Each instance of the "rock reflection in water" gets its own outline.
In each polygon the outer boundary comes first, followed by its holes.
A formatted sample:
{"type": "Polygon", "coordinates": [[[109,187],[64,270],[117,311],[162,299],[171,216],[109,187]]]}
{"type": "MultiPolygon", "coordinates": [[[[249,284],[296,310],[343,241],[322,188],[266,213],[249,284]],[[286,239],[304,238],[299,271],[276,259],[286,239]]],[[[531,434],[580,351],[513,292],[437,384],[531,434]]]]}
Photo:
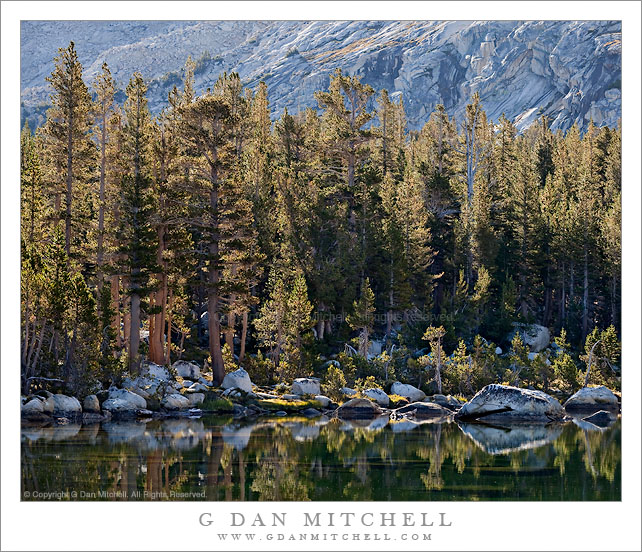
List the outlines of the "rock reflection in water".
{"type": "Polygon", "coordinates": [[[546,445],[558,438],[562,431],[562,424],[536,425],[514,425],[505,427],[489,425],[478,423],[460,423],[458,427],[478,446],[487,453],[495,455],[536,448],[546,445]]]}
{"type": "Polygon", "coordinates": [[[172,493],[192,493],[187,500],[543,500],[620,500],[620,420],[608,428],[589,431],[586,421],[562,425],[497,427],[480,424],[388,419],[387,415],[371,420],[347,421],[322,417],[314,420],[295,416],[281,419],[236,420],[216,418],[107,422],[92,425],[26,426],[22,429],[22,491],[52,491],[61,488],[92,493],[83,498],[119,500],[172,500],[172,493]]]}

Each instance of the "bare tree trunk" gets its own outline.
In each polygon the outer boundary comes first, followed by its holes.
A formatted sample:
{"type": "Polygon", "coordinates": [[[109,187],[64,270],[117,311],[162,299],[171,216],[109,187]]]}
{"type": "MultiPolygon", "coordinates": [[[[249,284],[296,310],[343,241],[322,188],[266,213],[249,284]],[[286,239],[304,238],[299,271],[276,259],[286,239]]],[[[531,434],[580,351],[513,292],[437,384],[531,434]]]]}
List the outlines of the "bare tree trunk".
{"type": "Polygon", "coordinates": [[[119,276],[114,274],[111,278],[111,298],[112,308],[114,312],[114,316],[112,320],[112,328],[116,336],[116,347],[121,349],[122,345],[121,317],[119,295],[119,276]]]}
{"type": "Polygon", "coordinates": [[[140,296],[136,293],[131,293],[130,308],[130,324],[129,347],[129,360],[130,372],[133,376],[138,374],[140,361],[139,355],[140,335],[140,296]]]}
{"type": "Polygon", "coordinates": [[[245,356],[248,325],[248,310],[244,310],[242,317],[242,325],[241,338],[239,358],[239,363],[243,362],[245,356]]]}
{"type": "Polygon", "coordinates": [[[129,353],[130,349],[129,350],[130,344],[130,332],[131,326],[130,322],[131,318],[131,314],[129,311],[124,314],[123,320],[124,334],[124,340],[123,340],[126,351],[129,353]]]}
{"type": "Polygon", "coordinates": [[[171,366],[171,355],[172,333],[172,312],[173,296],[173,292],[171,288],[169,290],[168,306],[167,319],[167,331],[166,350],[165,357],[167,365],[171,366]]]}
{"type": "MultiPolygon", "coordinates": [[[[102,118],[101,147],[100,176],[99,187],[99,216],[98,225],[97,248],[97,276],[98,296],[100,299],[102,293],[103,285],[104,233],[105,197],[106,150],[106,113],[103,106],[102,118]]],[[[101,304],[99,299],[98,305],[101,304]]]]}
{"type": "Polygon", "coordinates": [[[595,342],[590,350],[587,365],[587,369],[585,377],[584,386],[585,387],[589,386],[588,385],[590,373],[591,368],[592,364],[593,355],[595,347],[601,342],[601,339],[595,342]]]}
{"type": "Polygon", "coordinates": [[[588,332],[588,317],[589,295],[588,268],[588,251],[585,245],[584,254],[584,262],[583,273],[584,277],[583,286],[583,294],[582,305],[583,309],[582,316],[582,341],[584,341],[588,332]]]}
{"type": "Polygon", "coordinates": [[[66,204],[65,227],[65,251],[67,255],[67,264],[70,264],[71,232],[72,202],[73,157],[73,109],[70,105],[68,115],[67,149],[67,164],[66,187],[66,204]]]}

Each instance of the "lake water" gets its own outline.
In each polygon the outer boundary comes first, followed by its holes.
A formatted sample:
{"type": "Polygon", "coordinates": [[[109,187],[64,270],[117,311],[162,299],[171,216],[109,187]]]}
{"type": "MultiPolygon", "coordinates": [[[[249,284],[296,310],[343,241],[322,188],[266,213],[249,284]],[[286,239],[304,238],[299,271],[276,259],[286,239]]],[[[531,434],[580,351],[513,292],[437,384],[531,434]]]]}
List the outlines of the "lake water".
{"type": "Polygon", "coordinates": [[[332,501],[351,500],[398,501],[433,500],[616,501],[621,499],[621,421],[603,430],[582,422],[545,426],[492,427],[479,424],[390,422],[385,417],[371,422],[351,422],[325,419],[311,420],[292,417],[249,422],[211,417],[196,419],[175,419],[60,426],[22,426],[22,484],[23,500],[212,500],[216,501],[297,500],[332,501]]]}

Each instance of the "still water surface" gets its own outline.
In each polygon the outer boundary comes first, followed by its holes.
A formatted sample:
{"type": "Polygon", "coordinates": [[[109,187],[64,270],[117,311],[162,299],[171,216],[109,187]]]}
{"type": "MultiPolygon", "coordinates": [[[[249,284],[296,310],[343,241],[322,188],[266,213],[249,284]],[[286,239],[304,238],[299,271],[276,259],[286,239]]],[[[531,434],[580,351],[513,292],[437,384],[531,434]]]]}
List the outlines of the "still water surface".
{"type": "Polygon", "coordinates": [[[385,417],[368,423],[321,419],[288,418],[242,422],[214,417],[195,419],[173,419],[142,422],[107,422],[93,425],[31,426],[22,427],[22,499],[79,500],[310,500],[337,501],[346,500],[407,501],[478,500],[615,501],[621,498],[621,420],[603,431],[586,423],[544,426],[491,427],[479,424],[390,422],[385,417]]]}

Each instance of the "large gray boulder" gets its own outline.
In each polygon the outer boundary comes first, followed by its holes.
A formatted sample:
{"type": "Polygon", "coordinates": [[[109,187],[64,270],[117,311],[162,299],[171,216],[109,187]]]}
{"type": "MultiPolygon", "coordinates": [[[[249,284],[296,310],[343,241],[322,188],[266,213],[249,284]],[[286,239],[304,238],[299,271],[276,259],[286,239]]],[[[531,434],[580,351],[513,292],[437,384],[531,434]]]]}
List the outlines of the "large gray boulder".
{"type": "Polygon", "coordinates": [[[391,390],[391,394],[399,395],[399,396],[407,398],[411,402],[423,401],[426,397],[426,394],[422,391],[411,385],[398,382],[392,384],[391,390]]]}
{"type": "Polygon", "coordinates": [[[166,382],[171,380],[171,376],[167,368],[150,362],[143,367],[142,374],[148,376],[151,378],[166,382]]]}
{"type": "Polygon", "coordinates": [[[47,417],[47,415],[44,411],[43,405],[44,401],[38,397],[34,397],[21,405],[21,416],[27,419],[34,420],[38,420],[43,419],[47,417]]]}
{"type": "Polygon", "coordinates": [[[388,396],[382,389],[378,388],[370,388],[363,391],[363,395],[370,399],[374,401],[380,406],[385,407],[389,407],[390,400],[388,396]]]}
{"type": "Polygon", "coordinates": [[[190,400],[186,397],[178,393],[174,393],[165,396],[161,402],[161,406],[165,409],[170,411],[183,410],[187,409],[191,407],[190,400]]]}
{"type": "Polygon", "coordinates": [[[396,418],[409,416],[419,420],[448,418],[453,413],[448,409],[435,403],[427,402],[414,402],[397,409],[393,411],[396,418]]]}
{"type": "Polygon", "coordinates": [[[318,378],[298,378],[293,381],[291,392],[294,394],[303,395],[309,394],[314,395],[318,395],[320,392],[320,382],[318,378]]]}
{"type": "Polygon", "coordinates": [[[564,405],[567,412],[572,413],[576,412],[583,413],[591,413],[603,410],[615,412],[619,411],[619,406],[617,396],[610,390],[603,385],[598,387],[585,387],[581,389],[569,398],[564,405]]]}
{"type": "Polygon", "coordinates": [[[204,393],[190,393],[186,395],[190,407],[193,407],[201,405],[204,401],[205,397],[204,393]]]}
{"type": "Polygon", "coordinates": [[[524,389],[496,384],[492,384],[485,387],[479,392],[457,412],[456,419],[467,420],[477,420],[491,422],[523,422],[544,423],[555,420],[562,420],[565,414],[563,408],[556,399],[540,391],[524,389]]]}
{"type": "Polygon", "coordinates": [[[68,396],[61,394],[57,394],[53,396],[54,410],[54,415],[57,416],[67,417],[79,415],[82,413],[82,407],[77,398],[68,396]]]}
{"type": "Polygon", "coordinates": [[[459,410],[463,403],[451,395],[445,396],[442,394],[436,394],[430,397],[430,402],[437,404],[452,411],[459,410]]]}
{"type": "Polygon", "coordinates": [[[377,404],[367,399],[359,398],[355,398],[346,402],[337,409],[336,414],[338,418],[349,420],[360,419],[372,419],[381,414],[381,410],[377,404]]]}
{"type": "Polygon", "coordinates": [[[101,410],[99,401],[96,395],[88,395],[83,402],[83,411],[87,413],[100,413],[101,410]]]}
{"type": "Polygon", "coordinates": [[[252,387],[253,385],[246,370],[240,368],[235,371],[226,374],[221,385],[222,388],[227,389],[231,389],[233,388],[240,389],[248,393],[252,392],[252,387]]]}
{"type": "Polygon", "coordinates": [[[327,407],[332,403],[331,399],[326,396],[322,395],[316,395],[313,399],[319,403],[321,407],[327,407]]]}
{"type": "Polygon", "coordinates": [[[200,369],[198,365],[192,362],[182,360],[178,360],[171,366],[176,372],[178,376],[192,380],[197,380],[200,376],[200,369]]]}
{"type": "Polygon", "coordinates": [[[509,337],[508,341],[511,341],[516,332],[519,332],[524,343],[530,348],[531,352],[536,353],[543,351],[549,345],[551,337],[548,328],[535,324],[525,324],[515,322],[512,326],[516,329],[509,337]]]}
{"type": "Polygon", "coordinates": [[[102,409],[109,412],[113,415],[134,415],[138,409],[147,409],[147,403],[145,399],[138,395],[128,390],[112,388],[110,389],[108,399],[103,402],[102,409]]]}

